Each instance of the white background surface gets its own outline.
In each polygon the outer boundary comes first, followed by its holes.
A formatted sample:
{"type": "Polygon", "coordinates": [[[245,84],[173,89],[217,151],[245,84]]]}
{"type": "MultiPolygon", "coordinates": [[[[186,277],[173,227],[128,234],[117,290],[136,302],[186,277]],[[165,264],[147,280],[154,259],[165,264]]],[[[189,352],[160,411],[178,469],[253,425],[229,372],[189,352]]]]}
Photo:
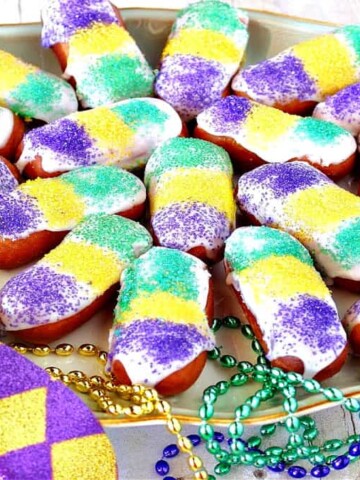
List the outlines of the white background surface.
{"type": "MultiPolygon", "coordinates": [[[[161,479],[154,473],[154,462],[160,458],[163,447],[173,442],[173,438],[165,429],[164,425],[154,426],[106,429],[116,449],[119,462],[120,478],[126,480],[144,480],[161,479]]],[[[238,0],[236,5],[252,8],[325,21],[344,23],[353,23],[360,22],[360,0],[243,0],[238,0]]],[[[360,422],[357,414],[355,419],[341,408],[333,408],[314,415],[320,429],[320,439],[337,438],[342,439],[354,433],[360,433],[360,422]]],[[[0,0],[0,23],[10,23],[33,22],[39,21],[39,12],[40,0],[0,0]]],[[[232,475],[224,477],[233,480],[274,479],[283,480],[288,477],[283,474],[274,474],[268,471],[261,471],[251,467],[234,470],[232,475]]],[[[131,0],[127,1],[117,0],[119,6],[136,6],[173,8],[185,2],[153,0],[131,0]]],[[[360,462],[343,472],[333,473],[327,477],[330,480],[360,480],[360,462]]],[[[182,480],[193,478],[187,471],[183,456],[171,461],[171,475],[182,480]]],[[[204,460],[208,467],[214,465],[201,446],[195,450],[204,460]]],[[[196,427],[187,425],[184,433],[196,433],[196,427]]],[[[245,437],[256,434],[257,428],[247,429],[245,437]]],[[[279,445],[284,444],[279,439],[279,445]]]]}

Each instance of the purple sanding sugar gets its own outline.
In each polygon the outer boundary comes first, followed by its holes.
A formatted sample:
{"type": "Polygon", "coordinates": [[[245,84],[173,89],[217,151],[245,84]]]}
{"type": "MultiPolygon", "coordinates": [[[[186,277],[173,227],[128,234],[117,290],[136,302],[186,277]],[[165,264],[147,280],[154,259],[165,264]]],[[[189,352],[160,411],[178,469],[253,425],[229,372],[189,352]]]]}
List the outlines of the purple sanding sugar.
{"type": "Polygon", "coordinates": [[[349,316],[356,316],[356,317],[360,315],[360,300],[358,300],[350,307],[346,313],[345,318],[349,316]]]}
{"type": "Polygon", "coordinates": [[[25,146],[29,141],[36,156],[37,150],[45,147],[50,149],[58,155],[59,166],[63,163],[71,164],[75,167],[95,165],[93,143],[86,132],[84,127],[69,119],[64,118],[50,124],[40,127],[29,132],[25,138],[25,146]]]}
{"type": "MultiPolygon", "coordinates": [[[[240,77],[248,85],[250,90],[259,98],[266,100],[269,99],[275,102],[280,100],[284,100],[280,103],[294,99],[302,101],[311,100],[316,93],[316,84],[308,75],[304,69],[302,62],[290,53],[286,53],[264,61],[254,66],[251,66],[245,69],[240,73],[240,77]]],[[[235,80],[234,88],[237,89],[235,80]]]]}
{"type": "Polygon", "coordinates": [[[40,388],[48,385],[51,381],[49,375],[29,360],[3,344],[0,344],[0,366],[1,371],[0,388],[0,399],[3,398],[21,393],[21,392],[36,388],[40,388]]]}
{"type": "Polygon", "coordinates": [[[95,22],[104,24],[119,23],[114,11],[107,0],[46,0],[43,5],[42,12],[43,19],[42,40],[43,47],[47,48],[57,43],[67,43],[70,36],[74,34],[79,29],[83,29],[89,27],[95,22]]]}
{"type": "Polygon", "coordinates": [[[34,480],[35,478],[45,480],[49,480],[53,478],[53,474],[51,452],[51,446],[45,442],[13,451],[5,455],[0,455],[0,480],[34,480]]]}
{"type": "Polygon", "coordinates": [[[230,234],[230,226],[229,222],[224,214],[213,207],[199,202],[185,202],[172,204],[162,209],[153,216],[151,222],[153,230],[161,246],[178,249],[179,250],[186,251],[195,246],[204,246],[211,249],[221,247],[230,234]]]}
{"type": "Polygon", "coordinates": [[[218,101],[203,114],[207,124],[208,122],[215,130],[219,130],[224,134],[233,134],[238,128],[246,119],[252,107],[251,102],[247,98],[235,96],[228,96],[218,101]]]}
{"type": "Polygon", "coordinates": [[[0,192],[3,193],[9,192],[15,188],[18,184],[17,180],[15,178],[6,165],[0,161],[0,192]]]}
{"type": "Polygon", "coordinates": [[[12,330],[35,327],[41,324],[47,324],[52,320],[65,318],[77,312],[89,303],[87,295],[73,277],[63,274],[57,273],[52,269],[45,265],[38,264],[22,272],[9,280],[0,292],[0,317],[8,330],[12,330]],[[84,306],[82,302],[87,302],[84,306]]]}
{"type": "Polygon", "coordinates": [[[51,443],[64,441],[79,437],[102,433],[102,428],[94,416],[90,412],[87,406],[79,399],[75,395],[71,390],[59,382],[53,382],[49,385],[47,399],[47,428],[46,433],[47,437],[47,441],[51,443]]]}
{"type": "Polygon", "coordinates": [[[7,194],[0,195],[0,236],[13,238],[20,237],[22,233],[28,231],[35,232],[42,221],[42,215],[37,205],[35,200],[31,197],[19,191],[16,190],[7,194]]]}
{"type": "Polygon", "coordinates": [[[171,104],[184,120],[189,120],[211,105],[217,100],[221,98],[222,93],[230,80],[221,64],[217,62],[189,55],[175,55],[166,57],[163,61],[158,75],[155,82],[155,91],[158,96],[171,104]]]}
{"type": "Polygon", "coordinates": [[[328,96],[325,101],[325,105],[329,108],[330,113],[331,113],[339,120],[343,120],[347,119],[355,114],[358,121],[360,114],[360,83],[356,83],[345,88],[332,96],[328,96]]]}

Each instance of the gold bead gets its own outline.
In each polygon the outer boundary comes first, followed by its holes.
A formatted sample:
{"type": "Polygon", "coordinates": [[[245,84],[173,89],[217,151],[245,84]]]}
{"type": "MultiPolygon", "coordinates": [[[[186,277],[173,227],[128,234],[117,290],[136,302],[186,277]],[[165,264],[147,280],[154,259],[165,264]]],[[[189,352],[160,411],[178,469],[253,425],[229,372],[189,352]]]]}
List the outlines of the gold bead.
{"type": "Polygon", "coordinates": [[[193,471],[195,471],[199,469],[203,466],[202,460],[198,456],[194,455],[192,455],[188,458],[188,462],[190,467],[193,471]]]}
{"type": "Polygon", "coordinates": [[[132,392],[135,394],[140,394],[140,395],[144,392],[145,388],[141,385],[136,384],[132,386],[132,392]]]}
{"type": "Polygon", "coordinates": [[[94,400],[98,400],[99,398],[104,397],[104,391],[100,389],[96,388],[92,388],[94,389],[90,389],[89,393],[90,397],[94,400]]]}
{"type": "Polygon", "coordinates": [[[200,470],[202,471],[195,472],[194,475],[194,479],[197,480],[208,480],[208,473],[204,470],[200,470]]]}
{"type": "Polygon", "coordinates": [[[153,412],[155,407],[154,408],[154,404],[151,402],[144,402],[146,403],[142,403],[142,407],[144,415],[145,414],[149,414],[153,412]]]}
{"type": "Polygon", "coordinates": [[[130,401],[134,404],[139,405],[142,403],[142,397],[140,395],[136,394],[130,397],[130,401]]]}
{"type": "Polygon", "coordinates": [[[37,356],[42,357],[46,356],[50,354],[52,350],[51,349],[48,345],[39,345],[32,348],[32,353],[37,356]]]}
{"type": "Polygon", "coordinates": [[[69,385],[67,384],[71,384],[71,382],[70,377],[66,374],[64,374],[60,375],[60,379],[63,383],[69,385]]]}
{"type": "Polygon", "coordinates": [[[112,404],[113,406],[113,404],[112,400],[107,397],[103,396],[104,397],[100,397],[97,401],[97,403],[100,408],[105,411],[109,409],[112,404]]]}
{"type": "Polygon", "coordinates": [[[63,373],[62,370],[56,367],[51,366],[44,369],[52,378],[56,379],[60,377],[63,373]]]}
{"type": "Polygon", "coordinates": [[[92,344],[82,344],[78,349],[78,353],[83,356],[89,356],[87,357],[94,356],[97,354],[98,350],[96,346],[92,344]]]}
{"type": "Polygon", "coordinates": [[[123,408],[118,404],[112,404],[111,406],[110,404],[107,410],[107,414],[108,413],[115,416],[117,415],[121,415],[123,412],[123,408]]]}
{"type": "Polygon", "coordinates": [[[68,373],[69,376],[72,381],[81,380],[86,378],[86,375],[81,371],[77,370],[73,370],[68,373]]]}
{"type": "Polygon", "coordinates": [[[124,409],[124,414],[131,417],[135,417],[140,416],[143,412],[142,408],[141,407],[137,405],[132,405],[134,406],[126,407],[124,409]]]}
{"type": "Polygon", "coordinates": [[[179,421],[174,417],[173,417],[167,421],[167,427],[170,432],[174,434],[179,433],[181,432],[182,428],[182,427],[179,421]]]}
{"type": "Polygon", "coordinates": [[[192,448],[192,444],[190,440],[186,437],[182,436],[178,439],[178,444],[181,451],[185,453],[191,452],[192,448]]]}
{"type": "Polygon", "coordinates": [[[158,398],[158,393],[155,389],[151,388],[149,388],[144,391],[143,396],[145,398],[148,400],[152,401],[153,400],[157,400],[158,398]]]}
{"type": "Polygon", "coordinates": [[[98,358],[101,363],[105,364],[107,362],[108,354],[106,351],[99,351],[98,354],[98,358]]]}
{"type": "Polygon", "coordinates": [[[165,401],[161,400],[156,402],[155,407],[158,412],[162,414],[167,414],[171,412],[171,407],[169,403],[165,401]]]}
{"type": "Polygon", "coordinates": [[[74,352],[74,348],[71,344],[65,343],[64,343],[57,345],[55,348],[55,354],[59,356],[69,356],[74,352]]]}
{"type": "Polygon", "coordinates": [[[124,397],[126,397],[125,396],[130,398],[131,392],[132,390],[130,386],[124,385],[118,385],[120,386],[116,386],[115,390],[119,396],[124,397]]]}
{"type": "Polygon", "coordinates": [[[104,379],[100,376],[98,376],[94,375],[96,376],[91,376],[89,380],[91,385],[97,387],[102,387],[104,383],[104,379]]]}
{"type": "Polygon", "coordinates": [[[105,389],[110,392],[116,391],[117,387],[113,382],[114,381],[108,380],[106,382],[105,380],[104,387],[105,389]]]}
{"type": "Polygon", "coordinates": [[[83,380],[78,380],[75,384],[75,388],[82,393],[86,393],[90,391],[91,386],[89,381],[86,379],[81,379],[83,380]]]}
{"type": "Polygon", "coordinates": [[[17,352],[21,354],[26,354],[28,350],[28,348],[25,344],[19,343],[11,343],[9,346],[15,350],[17,352]]]}

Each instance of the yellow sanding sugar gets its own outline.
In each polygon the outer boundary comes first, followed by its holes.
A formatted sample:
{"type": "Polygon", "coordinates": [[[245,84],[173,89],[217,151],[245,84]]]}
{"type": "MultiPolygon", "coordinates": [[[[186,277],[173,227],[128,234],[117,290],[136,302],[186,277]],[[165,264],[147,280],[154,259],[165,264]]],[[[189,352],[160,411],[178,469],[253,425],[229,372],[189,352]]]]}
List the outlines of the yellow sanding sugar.
{"type": "Polygon", "coordinates": [[[65,241],[44,257],[43,261],[52,266],[59,273],[67,274],[75,276],[77,280],[85,283],[91,287],[97,294],[102,294],[111,286],[119,281],[120,275],[123,268],[115,253],[95,245],[84,243],[69,241],[65,241]]]}
{"type": "Polygon", "coordinates": [[[232,182],[228,175],[224,172],[193,168],[181,169],[168,171],[163,174],[154,195],[151,200],[151,213],[154,214],[162,208],[170,204],[180,202],[201,202],[214,207],[225,214],[230,222],[234,223],[235,213],[235,205],[232,188],[232,182]]]}
{"type": "Polygon", "coordinates": [[[108,159],[107,164],[117,160],[121,157],[129,154],[134,144],[134,140],[135,136],[133,130],[116,114],[106,107],[98,107],[98,108],[77,114],[75,118],[78,124],[84,127],[90,138],[94,139],[97,147],[106,152],[108,159]]]}
{"type": "Polygon", "coordinates": [[[268,149],[271,144],[280,137],[288,133],[293,126],[300,120],[300,117],[294,115],[290,115],[274,108],[258,104],[253,105],[249,114],[248,114],[243,127],[244,129],[244,144],[247,148],[264,149],[268,149]]]}
{"type": "Polygon", "coordinates": [[[104,24],[94,23],[91,28],[81,29],[70,38],[69,43],[69,57],[79,55],[81,56],[93,54],[94,55],[101,55],[105,53],[113,53],[117,51],[121,51],[134,44],[134,41],[126,29],[119,25],[115,24],[104,24]]]}
{"type": "Polygon", "coordinates": [[[305,70],[315,81],[322,95],[330,95],[335,93],[346,86],[351,84],[357,81],[356,70],[351,58],[351,52],[344,42],[338,37],[330,34],[303,42],[293,47],[293,53],[302,61],[305,70]]]}
{"type": "Polygon", "coordinates": [[[19,189],[37,200],[39,207],[48,223],[48,228],[56,230],[66,230],[75,226],[84,216],[85,206],[81,198],[77,196],[72,185],[64,182],[59,178],[53,179],[38,179],[27,182],[19,186],[19,189]]]}
{"type": "Polygon", "coordinates": [[[31,65],[24,63],[12,55],[6,52],[0,50],[0,63],[1,67],[0,82],[0,93],[12,90],[17,87],[20,83],[24,82],[27,76],[31,73],[35,72],[37,68],[31,65]]]}
{"type": "Polygon", "coordinates": [[[163,52],[163,58],[168,55],[183,54],[188,54],[223,63],[232,63],[239,64],[243,55],[243,50],[240,50],[232,40],[221,32],[203,29],[202,30],[192,29],[182,29],[176,36],[169,40],[163,52]]]}
{"type": "Polygon", "coordinates": [[[166,292],[157,292],[150,294],[147,292],[143,295],[132,300],[129,310],[122,312],[116,320],[119,323],[130,322],[136,319],[141,319],[158,318],[176,323],[196,324],[200,324],[204,323],[205,315],[198,304],[192,300],[186,300],[166,292]]]}
{"type": "Polygon", "coordinates": [[[329,291],[319,275],[313,267],[292,256],[272,256],[257,261],[251,266],[237,273],[241,284],[247,289],[251,286],[255,302],[260,304],[270,299],[276,299],[285,300],[297,295],[308,293],[323,299],[329,295],[329,291]],[[296,275],[290,274],[290,272],[296,272],[296,275]]]}
{"type": "Polygon", "coordinates": [[[325,186],[309,188],[297,192],[289,196],[284,205],[283,211],[286,217],[288,217],[292,224],[298,224],[300,233],[303,232],[303,238],[306,238],[308,232],[323,232],[330,231],[338,227],[341,222],[354,217],[360,216],[360,198],[334,185],[330,184],[325,186]]]}

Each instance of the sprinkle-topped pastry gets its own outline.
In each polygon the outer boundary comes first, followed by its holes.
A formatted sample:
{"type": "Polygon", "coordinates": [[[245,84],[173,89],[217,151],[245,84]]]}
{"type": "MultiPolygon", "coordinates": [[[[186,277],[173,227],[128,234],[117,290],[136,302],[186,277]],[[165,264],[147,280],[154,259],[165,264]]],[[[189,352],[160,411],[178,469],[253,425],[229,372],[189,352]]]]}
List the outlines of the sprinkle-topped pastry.
{"type": "Polygon", "coordinates": [[[16,150],[22,139],[24,134],[24,124],[22,120],[10,110],[6,108],[0,107],[0,155],[8,159],[13,159],[15,156],[16,150]]]}
{"type": "Polygon", "coordinates": [[[148,162],[145,172],[145,183],[149,192],[151,219],[151,225],[156,241],[162,246],[179,249],[193,254],[204,260],[217,261],[221,259],[225,239],[230,235],[235,223],[235,204],[232,185],[232,166],[228,154],[222,149],[208,142],[196,139],[184,138],[174,138],[166,142],[156,150],[148,162]]]}
{"type": "Polygon", "coordinates": [[[77,110],[78,104],[75,93],[71,86],[63,80],[32,65],[26,63],[7,52],[0,50],[0,62],[2,69],[0,80],[0,105],[5,106],[23,117],[40,119],[46,122],[50,122],[69,114],[77,110]]]}
{"type": "Polygon", "coordinates": [[[98,164],[115,165],[130,170],[144,165],[156,147],[169,138],[179,136],[182,131],[182,123],[178,115],[172,107],[162,100],[147,98],[125,100],[113,105],[73,114],[56,122],[31,131],[25,136],[23,151],[17,163],[19,170],[24,171],[31,177],[53,175],[85,166],[98,164]]]}
{"type": "Polygon", "coordinates": [[[314,267],[309,253],[298,241],[286,233],[265,227],[243,227],[236,230],[226,242],[225,260],[229,273],[226,281],[232,285],[246,308],[247,316],[271,363],[288,371],[297,371],[305,376],[323,379],[333,375],[340,369],[346,358],[346,336],[338,316],[335,304],[327,287],[314,267]]]}
{"type": "Polygon", "coordinates": [[[115,215],[90,215],[67,236],[59,246],[46,255],[38,263],[10,279],[0,292],[0,319],[5,328],[10,331],[15,331],[31,341],[51,341],[69,332],[89,319],[108,299],[107,292],[113,293],[113,287],[118,285],[121,273],[137,257],[147,251],[152,246],[151,237],[145,228],[138,223],[115,215]],[[44,327],[63,321],[62,325],[54,325],[54,329],[44,327]],[[90,308],[96,301],[96,309],[90,308]]]}
{"type": "Polygon", "coordinates": [[[155,82],[155,91],[157,95],[171,104],[179,113],[185,121],[190,120],[225,94],[231,79],[240,66],[248,40],[247,24],[248,19],[245,13],[222,1],[216,0],[203,0],[192,4],[179,13],[176,20],[162,55],[160,69],[155,82]]]}
{"type": "Polygon", "coordinates": [[[13,268],[41,255],[60,242],[65,233],[75,227],[86,215],[94,213],[118,213],[131,218],[136,218],[141,215],[146,196],[145,187],[139,179],[130,173],[115,167],[107,166],[95,166],[84,168],[65,174],[58,178],[27,181],[6,195],[2,196],[0,204],[0,265],[4,268],[13,268]],[[55,235],[56,243],[38,245],[32,235],[38,235],[42,232],[53,233],[59,233],[63,236],[55,235]],[[18,241],[25,242],[23,246],[26,250],[23,257],[15,247],[18,241]]]}
{"type": "Polygon", "coordinates": [[[16,169],[13,165],[4,158],[0,157],[0,194],[6,193],[12,191],[18,186],[19,182],[19,178],[20,178],[16,169]]]}
{"type": "Polygon", "coordinates": [[[355,161],[356,143],[353,137],[345,130],[329,122],[287,114],[274,108],[259,104],[246,98],[234,96],[229,96],[220,100],[203,112],[197,118],[197,126],[195,130],[195,136],[208,140],[225,148],[239,164],[242,169],[248,170],[264,163],[283,163],[293,159],[305,160],[332,177],[342,177],[351,171],[355,161]]]}
{"type": "Polygon", "coordinates": [[[358,299],[346,312],[343,319],[343,325],[348,336],[349,342],[351,346],[352,352],[360,356],[360,302],[358,299]]]}
{"type": "Polygon", "coordinates": [[[360,80],[360,25],[347,25],[327,34],[302,42],[259,64],[250,66],[239,72],[232,82],[232,88],[237,94],[245,95],[258,102],[273,106],[292,113],[299,113],[307,111],[317,103],[323,101],[327,96],[335,93],[343,88],[360,80]]]}
{"type": "Polygon", "coordinates": [[[336,185],[323,174],[305,163],[294,162],[283,164],[265,165],[245,174],[239,179],[238,188],[238,200],[241,210],[253,220],[263,225],[273,226],[291,234],[301,241],[315,258],[317,264],[327,276],[350,289],[357,289],[360,278],[360,251],[358,239],[360,235],[360,198],[336,185]]]}
{"type": "Polygon", "coordinates": [[[208,324],[209,312],[209,281],[210,275],[205,266],[201,261],[180,251],[158,247],[154,247],[134,262],[123,274],[121,281],[122,285],[115,313],[115,322],[110,335],[110,348],[108,366],[121,382],[138,383],[156,387],[159,393],[168,394],[178,393],[186,389],[196,380],[206,361],[206,351],[214,348],[214,336],[208,324]],[[180,371],[187,367],[188,377],[175,379],[175,373],[180,371]],[[201,355],[201,364],[194,363],[201,355]]]}
{"type": "Polygon", "coordinates": [[[360,83],[356,83],[341,90],[332,96],[328,96],[325,101],[318,104],[315,108],[313,115],[316,118],[322,119],[336,124],[349,131],[352,135],[357,136],[360,132],[360,83]]]}
{"type": "Polygon", "coordinates": [[[5,480],[28,480],[35,477],[44,480],[84,479],[111,480],[118,479],[115,455],[111,443],[100,424],[91,411],[78,396],[58,380],[54,380],[41,368],[7,346],[0,343],[0,363],[1,367],[0,388],[0,466],[1,478],[5,480]],[[93,460],[101,457],[101,461],[93,460]]]}
{"type": "Polygon", "coordinates": [[[125,28],[121,19],[108,0],[47,0],[43,3],[42,14],[43,25],[42,36],[42,43],[44,47],[52,47],[57,55],[63,68],[66,77],[75,79],[77,95],[84,107],[94,107],[128,98],[152,95],[154,75],[148,63],[132,37],[125,28]]]}

